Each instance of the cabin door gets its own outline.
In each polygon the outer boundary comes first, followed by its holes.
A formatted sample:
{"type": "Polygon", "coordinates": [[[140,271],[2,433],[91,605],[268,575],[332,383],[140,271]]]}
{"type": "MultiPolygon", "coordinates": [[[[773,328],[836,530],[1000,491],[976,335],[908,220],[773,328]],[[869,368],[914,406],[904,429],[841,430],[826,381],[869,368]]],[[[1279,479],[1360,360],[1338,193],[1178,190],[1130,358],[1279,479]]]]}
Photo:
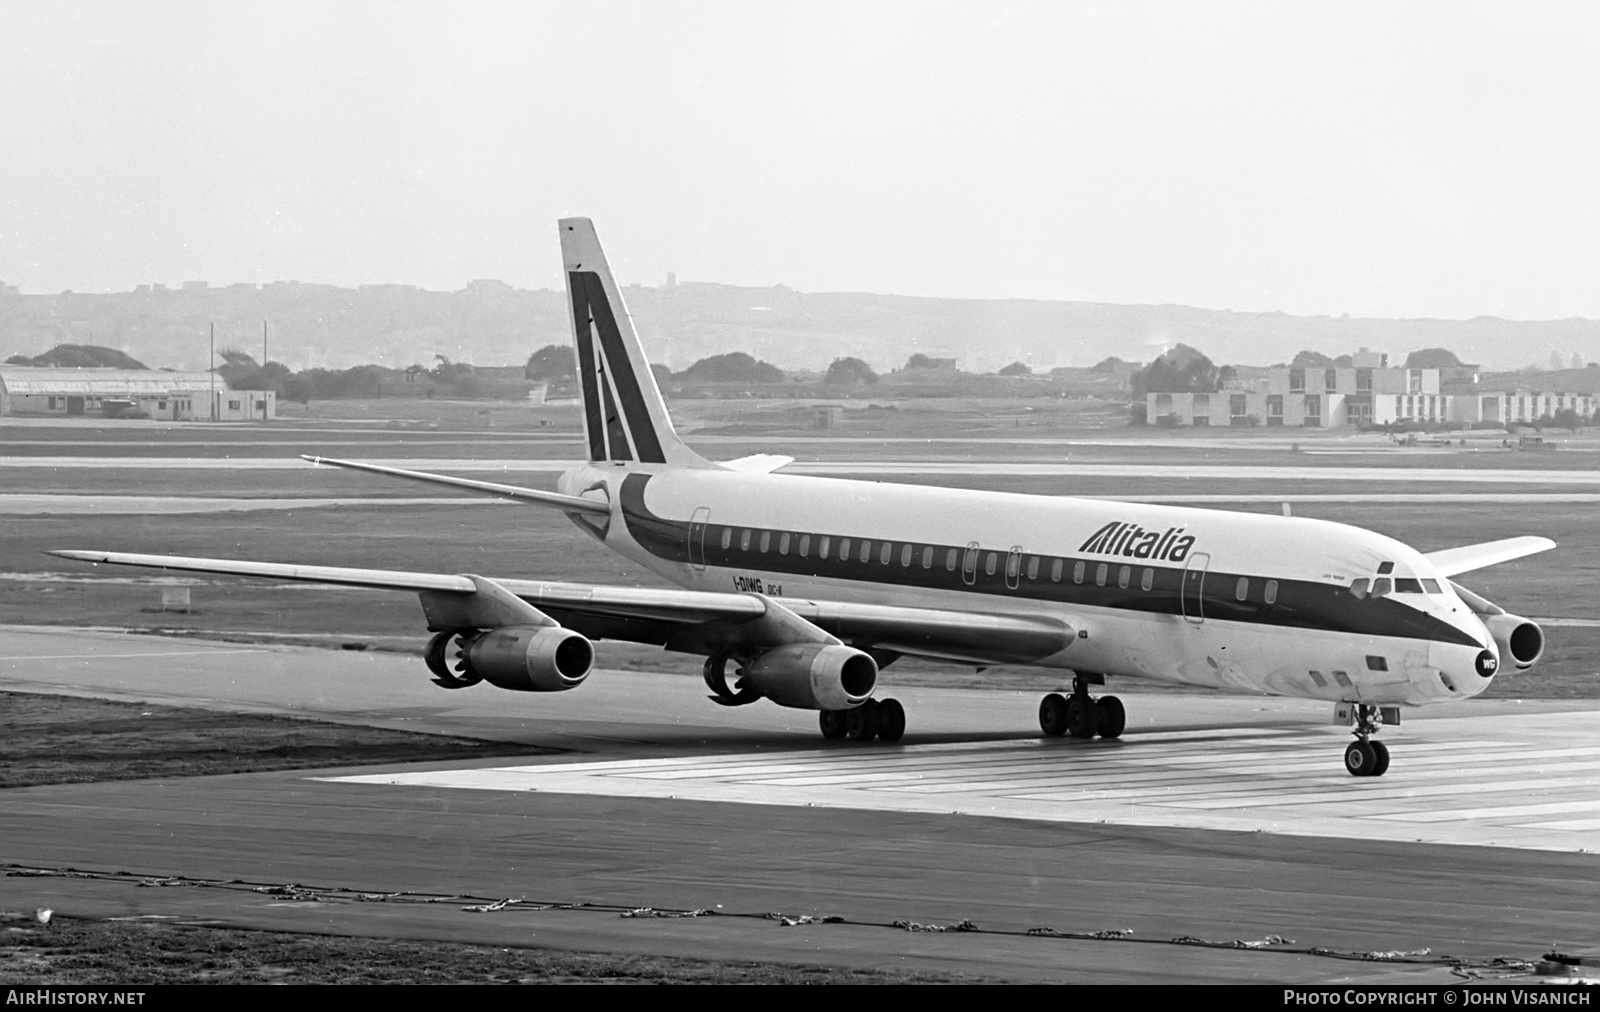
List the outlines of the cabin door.
{"type": "Polygon", "coordinates": [[[694,511],[689,527],[688,544],[688,554],[691,568],[698,572],[706,569],[704,541],[710,510],[704,506],[694,511]]]}
{"type": "Polygon", "coordinates": [[[1184,618],[1191,623],[1199,624],[1204,621],[1203,608],[1203,588],[1209,561],[1209,553],[1194,553],[1188,557],[1184,573],[1181,594],[1181,605],[1184,618]]]}

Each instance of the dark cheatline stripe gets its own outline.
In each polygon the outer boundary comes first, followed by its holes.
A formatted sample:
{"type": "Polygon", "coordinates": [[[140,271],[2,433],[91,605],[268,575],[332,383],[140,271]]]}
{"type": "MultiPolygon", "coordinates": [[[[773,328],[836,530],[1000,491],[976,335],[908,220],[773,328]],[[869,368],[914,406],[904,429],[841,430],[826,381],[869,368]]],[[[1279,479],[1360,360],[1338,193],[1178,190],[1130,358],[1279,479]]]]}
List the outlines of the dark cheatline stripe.
{"type": "Polygon", "coordinates": [[[573,272],[583,278],[588,300],[611,380],[626,416],[629,431],[641,462],[665,463],[665,456],[651,420],[642,391],[620,332],[613,309],[605,295],[603,284],[595,272],[573,272]]]}
{"type": "Polygon", "coordinates": [[[593,344],[593,326],[584,274],[577,272],[569,272],[569,286],[575,330],[574,338],[578,357],[578,370],[581,380],[590,461],[607,460],[604,438],[604,428],[601,415],[601,402],[593,344]]]}
{"type": "MultiPolygon", "coordinates": [[[[973,584],[965,584],[960,563],[954,571],[945,568],[945,553],[952,549],[965,553],[965,545],[915,545],[916,557],[911,567],[900,566],[899,554],[906,542],[894,541],[895,554],[887,565],[880,562],[882,541],[874,538],[871,562],[859,560],[860,538],[831,532],[811,532],[813,542],[826,534],[836,545],[842,536],[853,543],[850,559],[818,559],[814,553],[801,558],[793,547],[790,553],[739,551],[737,536],[726,551],[719,542],[723,524],[707,524],[704,533],[704,557],[707,567],[740,569],[1033,600],[1151,614],[1183,615],[1184,569],[1127,558],[1089,555],[1064,557],[1063,577],[1058,583],[1047,578],[1055,556],[1041,556],[1040,579],[1021,579],[1017,589],[1006,586],[1006,548],[982,548],[973,584]],[[927,546],[935,549],[934,566],[923,569],[919,554],[927,546]],[[1072,571],[1078,560],[1086,564],[1084,583],[1072,583],[1072,571]],[[1152,569],[1155,579],[1149,592],[1139,582],[1145,568],[1152,569]],[[1126,565],[1131,570],[1129,587],[1118,587],[1119,570],[1126,565]],[[987,573],[983,559],[991,553],[997,556],[994,574],[987,573]],[[1108,567],[1104,586],[1094,583],[1100,565],[1108,567]]],[[[1468,634],[1434,617],[1387,598],[1356,600],[1342,587],[1323,583],[1257,576],[1249,577],[1253,595],[1245,602],[1235,600],[1234,589],[1241,575],[1207,571],[1201,592],[1205,621],[1223,621],[1478,645],[1468,634]],[[1268,578],[1279,584],[1276,602],[1268,606],[1259,595],[1268,578]]],[[[620,496],[623,519],[635,540],[659,559],[688,563],[690,523],[657,516],[643,502],[650,476],[636,474],[625,477],[620,496]]],[[[762,527],[734,525],[752,531],[752,546],[758,543],[762,527]]]]}

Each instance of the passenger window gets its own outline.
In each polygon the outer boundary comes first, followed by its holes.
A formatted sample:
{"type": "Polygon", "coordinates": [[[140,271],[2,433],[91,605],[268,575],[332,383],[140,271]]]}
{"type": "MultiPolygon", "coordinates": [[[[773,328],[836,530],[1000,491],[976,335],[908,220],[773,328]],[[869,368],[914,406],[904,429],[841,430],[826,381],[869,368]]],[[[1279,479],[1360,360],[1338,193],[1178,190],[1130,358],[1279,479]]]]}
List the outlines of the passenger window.
{"type": "Polygon", "coordinates": [[[819,558],[825,560],[829,557],[830,539],[828,536],[819,536],[818,551],[819,558]]]}
{"type": "Polygon", "coordinates": [[[1369,583],[1368,579],[1363,578],[1352,581],[1350,588],[1350,593],[1358,599],[1362,599],[1366,597],[1369,583]]]}
{"type": "Polygon", "coordinates": [[[1152,590],[1154,570],[1150,568],[1145,568],[1142,573],[1141,582],[1141,589],[1147,592],[1152,590]]]}
{"type": "Polygon", "coordinates": [[[1264,600],[1267,605],[1274,605],[1277,599],[1278,585],[1276,580],[1268,580],[1264,587],[1264,600]]]}
{"type": "Polygon", "coordinates": [[[904,567],[910,567],[914,551],[913,546],[908,544],[902,547],[901,556],[901,565],[904,567]]]}
{"type": "Polygon", "coordinates": [[[1438,582],[1432,579],[1421,579],[1421,583],[1425,592],[1429,594],[1433,594],[1437,595],[1443,593],[1438,582]]]}
{"type": "Polygon", "coordinates": [[[975,576],[977,564],[978,551],[973,547],[969,547],[964,554],[963,565],[963,571],[966,576],[970,577],[975,576]]]}
{"type": "Polygon", "coordinates": [[[1248,597],[1249,583],[1247,578],[1241,577],[1236,581],[1235,594],[1236,600],[1242,602],[1246,601],[1248,597]]]}
{"type": "MultiPolygon", "coordinates": [[[[924,569],[931,569],[934,555],[934,547],[928,546],[923,549],[921,557],[921,564],[924,569]]],[[[950,561],[952,570],[954,562],[954,553],[952,549],[950,561]]]]}
{"type": "Polygon", "coordinates": [[[842,561],[849,561],[851,554],[851,541],[847,538],[842,538],[839,540],[838,553],[838,558],[842,561]]]}
{"type": "Polygon", "coordinates": [[[1080,560],[1075,563],[1073,574],[1073,582],[1081,585],[1084,581],[1086,565],[1084,561],[1080,560]]]}
{"type": "Polygon", "coordinates": [[[751,545],[752,538],[752,534],[750,530],[746,529],[741,531],[740,538],[740,551],[748,551],[751,545]]]}
{"type": "Polygon", "coordinates": [[[1064,562],[1060,559],[1055,559],[1052,564],[1050,577],[1053,582],[1059,582],[1063,574],[1064,562]]]}
{"type": "Polygon", "coordinates": [[[881,545],[880,556],[880,563],[887,565],[891,560],[893,552],[891,543],[885,542],[881,545]]]}
{"type": "Polygon", "coordinates": [[[810,535],[806,534],[801,536],[798,548],[798,553],[801,557],[805,557],[809,554],[810,540],[810,535]]]}
{"type": "Polygon", "coordinates": [[[1027,568],[1027,575],[1028,579],[1033,580],[1037,578],[1040,564],[1039,557],[1030,557],[1027,568]]]}
{"type": "Polygon", "coordinates": [[[860,544],[859,557],[860,561],[864,563],[870,561],[872,549],[872,543],[868,540],[863,540],[860,544]]]}
{"type": "Polygon", "coordinates": [[[725,550],[730,547],[733,532],[731,528],[723,527],[721,537],[721,547],[725,550]]]}
{"type": "Polygon", "coordinates": [[[759,543],[759,551],[764,554],[769,550],[771,538],[771,531],[763,531],[760,536],[759,543]]]}
{"type": "Polygon", "coordinates": [[[1097,566],[1095,577],[1096,585],[1102,587],[1106,585],[1109,569],[1107,564],[1102,563],[1097,566]]]}
{"type": "Polygon", "coordinates": [[[1020,567],[1020,556],[1014,553],[1008,555],[1006,567],[1006,576],[1008,580],[1015,581],[1019,575],[1020,567]]]}
{"type": "Polygon", "coordinates": [[[780,555],[787,555],[789,551],[791,538],[790,534],[786,532],[780,536],[778,550],[780,555]]]}
{"type": "Polygon", "coordinates": [[[985,573],[992,576],[996,572],[997,564],[997,556],[995,552],[990,552],[986,555],[985,562],[985,573]]]}
{"type": "Polygon", "coordinates": [[[953,572],[956,567],[958,556],[958,551],[954,548],[950,548],[947,552],[945,565],[947,570],[953,572]]]}
{"type": "Polygon", "coordinates": [[[1131,575],[1131,567],[1125,565],[1119,568],[1118,581],[1118,588],[1125,589],[1129,586],[1131,575]]]}

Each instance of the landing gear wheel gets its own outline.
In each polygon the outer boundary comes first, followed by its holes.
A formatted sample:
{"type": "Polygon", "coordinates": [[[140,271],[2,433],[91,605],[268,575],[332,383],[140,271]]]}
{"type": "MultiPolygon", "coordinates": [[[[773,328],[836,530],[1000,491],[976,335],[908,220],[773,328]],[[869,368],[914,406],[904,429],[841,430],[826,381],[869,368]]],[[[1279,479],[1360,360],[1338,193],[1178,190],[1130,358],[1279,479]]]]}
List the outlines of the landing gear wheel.
{"type": "Polygon", "coordinates": [[[1101,738],[1112,739],[1119,738],[1125,728],[1126,718],[1125,710],[1121,700],[1114,696],[1106,696],[1098,699],[1095,703],[1097,718],[1097,733],[1101,738]]]}
{"type": "Polygon", "coordinates": [[[821,731],[824,738],[830,740],[840,740],[846,737],[848,731],[847,722],[847,711],[823,709],[819,714],[821,731]]]}
{"type": "Polygon", "coordinates": [[[1039,720],[1042,731],[1046,736],[1059,737],[1065,735],[1068,729],[1067,719],[1068,705],[1066,698],[1057,692],[1044,696],[1039,708],[1039,720]]]}
{"type": "Polygon", "coordinates": [[[1389,751],[1383,742],[1372,740],[1368,742],[1375,754],[1375,764],[1370,775],[1374,777],[1381,777],[1389,767],[1390,759],[1389,751]]]}
{"type": "Polygon", "coordinates": [[[888,743],[898,742],[904,734],[906,723],[906,716],[902,704],[897,700],[891,698],[877,701],[877,740],[888,743]]]}
{"type": "Polygon", "coordinates": [[[861,742],[870,741],[877,735],[879,722],[878,715],[878,702],[870,699],[859,706],[846,711],[847,733],[850,739],[861,742]]]}
{"type": "Polygon", "coordinates": [[[1093,701],[1086,698],[1081,698],[1076,695],[1067,701],[1066,718],[1067,732],[1072,738],[1083,739],[1093,738],[1097,730],[1098,716],[1093,701]]]}
{"type": "Polygon", "coordinates": [[[1352,776],[1374,776],[1379,763],[1377,750],[1371,741],[1354,741],[1345,750],[1345,767],[1352,776]]]}

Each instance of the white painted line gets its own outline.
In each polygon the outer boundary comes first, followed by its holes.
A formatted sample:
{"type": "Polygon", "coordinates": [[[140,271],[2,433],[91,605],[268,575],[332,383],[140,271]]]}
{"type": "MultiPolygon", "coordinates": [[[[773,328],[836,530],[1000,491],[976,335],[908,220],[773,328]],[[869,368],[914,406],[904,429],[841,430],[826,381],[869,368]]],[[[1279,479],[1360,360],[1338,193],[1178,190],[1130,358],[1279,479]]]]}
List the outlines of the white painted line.
{"type": "Polygon", "coordinates": [[[1592,713],[1533,715],[1517,724],[1522,741],[1434,738],[1443,721],[1418,740],[1390,740],[1395,765],[1384,779],[1351,778],[1342,769],[1343,730],[1295,731],[1273,728],[1141,734],[1116,743],[1074,743],[1040,740],[825,749],[773,754],[747,754],[426,771],[323,778],[334,783],[574,794],[935,813],[1067,822],[1193,828],[1551,850],[1600,850],[1600,800],[1593,797],[1600,750],[1593,742],[1592,713]],[[1488,769],[1477,759],[1493,748],[1496,760],[1488,769]]]}

